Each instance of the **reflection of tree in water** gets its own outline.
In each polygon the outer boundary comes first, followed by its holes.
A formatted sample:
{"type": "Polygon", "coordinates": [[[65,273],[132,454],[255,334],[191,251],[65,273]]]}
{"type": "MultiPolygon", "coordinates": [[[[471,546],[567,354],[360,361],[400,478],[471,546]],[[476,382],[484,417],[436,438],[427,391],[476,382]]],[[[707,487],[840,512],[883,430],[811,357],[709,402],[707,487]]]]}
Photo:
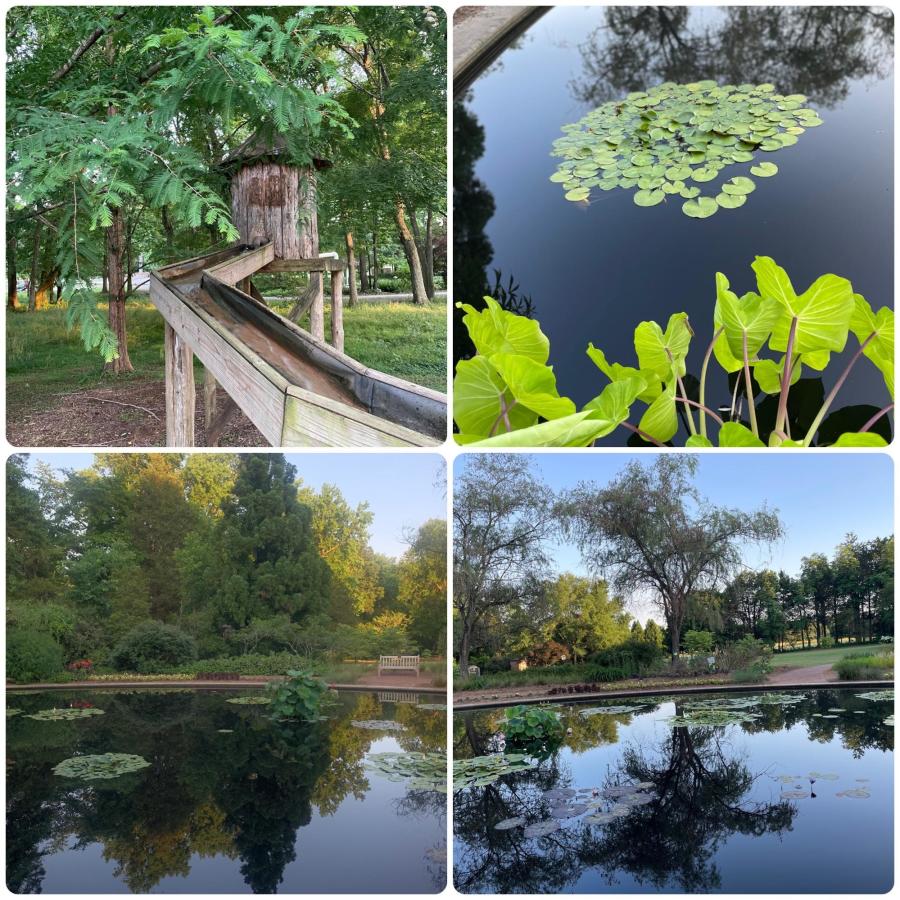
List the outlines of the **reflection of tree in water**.
{"type": "MultiPolygon", "coordinates": [[[[17,723],[7,743],[11,761],[7,799],[7,878],[10,889],[25,893],[40,893],[45,874],[42,857],[65,849],[74,835],[76,849],[99,842],[105,859],[116,864],[115,874],[133,892],[148,892],[167,877],[186,877],[194,856],[239,859],[246,884],[255,892],[274,893],[283,879],[284,869],[303,850],[300,829],[311,822],[313,806],[327,816],[350,794],[362,798],[369,788],[361,762],[379,733],[351,727],[351,718],[384,718],[382,705],[366,694],[342,698],[329,721],[310,723],[272,723],[261,707],[236,707],[197,692],[176,696],[145,692],[104,695],[102,706],[108,713],[79,729],[65,722],[48,725],[29,721],[17,723]],[[61,758],[79,753],[106,753],[111,748],[144,756],[151,764],[147,770],[86,787],[56,778],[50,770],[61,758]]],[[[431,746],[440,727],[430,727],[420,746],[431,746]]],[[[427,713],[418,709],[408,722],[413,732],[427,713]]]]}
{"type": "Polygon", "coordinates": [[[685,82],[710,78],[720,83],[773,82],[782,93],[805,93],[816,103],[832,107],[846,96],[851,80],[873,76],[884,77],[890,70],[893,51],[893,17],[886,8],[819,6],[758,7],[746,6],[721,7],[710,21],[702,14],[701,23],[691,27],[691,9],[684,7],[617,7],[604,9],[605,22],[580,47],[584,74],[571,85],[576,99],[593,106],[664,81],[685,82]]]}
{"type": "MultiPolygon", "coordinates": [[[[487,271],[493,257],[493,249],[486,233],[486,225],[496,211],[493,196],[475,173],[476,164],[484,153],[484,128],[461,100],[454,103],[453,125],[454,145],[454,277],[453,292],[455,300],[482,307],[485,294],[494,297],[504,308],[521,315],[532,316],[534,311],[530,297],[523,295],[513,276],[504,277],[498,269],[493,270],[493,282],[489,280],[487,271]]],[[[454,332],[453,336],[454,362],[474,355],[474,347],[463,324],[461,311],[454,308],[454,332]]]]}
{"type": "MultiPolygon", "coordinates": [[[[454,884],[462,891],[554,893],[574,885],[588,869],[598,870],[612,884],[617,870],[658,888],[674,886],[686,891],[709,890],[719,885],[719,875],[712,858],[723,841],[735,833],[758,835],[788,829],[797,810],[789,803],[755,803],[746,799],[756,779],[742,760],[732,757],[716,729],[677,728],[654,751],[625,747],[616,769],[608,775],[607,786],[631,782],[651,782],[657,787],[653,803],[633,808],[628,815],[603,826],[577,821],[543,838],[526,838],[521,828],[498,832],[494,826],[503,819],[523,815],[529,823],[548,819],[550,803],[542,795],[546,789],[568,785],[572,778],[555,757],[532,771],[505,776],[490,786],[458,792],[454,799],[454,831],[458,840],[454,884]]],[[[473,752],[484,743],[477,724],[462,730],[466,737],[474,737],[473,752]]]]}

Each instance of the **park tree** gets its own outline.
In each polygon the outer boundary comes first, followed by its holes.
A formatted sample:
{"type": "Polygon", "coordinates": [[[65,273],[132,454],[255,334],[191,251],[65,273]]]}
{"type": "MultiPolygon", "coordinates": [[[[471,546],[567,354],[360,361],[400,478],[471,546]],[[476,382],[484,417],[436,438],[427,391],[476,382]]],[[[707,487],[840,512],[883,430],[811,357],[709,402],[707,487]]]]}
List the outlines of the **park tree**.
{"type": "Polygon", "coordinates": [[[701,496],[691,481],[699,463],[695,457],[680,454],[659,456],[651,468],[634,459],[617,478],[604,486],[584,482],[561,498],[557,510],[569,534],[573,535],[589,568],[595,572],[608,574],[612,587],[626,596],[648,590],[665,618],[673,657],[679,653],[681,631],[691,593],[721,586],[741,568],[743,550],[747,544],[770,544],[783,533],[778,515],[765,507],[749,512],[717,506],[701,496]]]}
{"type": "Polygon", "coordinates": [[[245,628],[254,619],[282,613],[297,621],[323,610],[327,602],[330,575],[327,565],[319,555],[312,526],[312,510],[298,499],[295,481],[296,469],[279,454],[247,454],[239,457],[233,493],[224,501],[222,517],[213,525],[210,540],[187,546],[178,558],[190,582],[189,589],[195,603],[202,602],[213,608],[217,625],[233,629],[245,628]]]}
{"type": "Polygon", "coordinates": [[[298,485],[298,501],[311,510],[312,517],[311,524],[319,556],[325,561],[331,573],[331,612],[338,618],[372,614],[383,590],[379,582],[377,562],[369,545],[373,517],[368,504],[362,503],[352,508],[336,485],[325,483],[318,492],[301,481],[298,485]]]}
{"type": "Polygon", "coordinates": [[[421,525],[410,541],[409,548],[399,562],[399,603],[409,613],[408,633],[419,646],[434,652],[441,652],[446,644],[447,622],[446,606],[447,588],[447,522],[442,519],[430,519],[421,525]]]}
{"type": "Polygon", "coordinates": [[[549,584],[547,588],[555,613],[554,639],[570,648],[573,663],[591,653],[625,642],[632,634],[629,624],[631,618],[620,598],[609,596],[606,583],[601,580],[584,578],[566,572],[549,584]]]}
{"type": "Polygon", "coordinates": [[[454,517],[453,602],[459,621],[459,664],[461,672],[466,673],[473,633],[487,615],[517,605],[523,596],[532,592],[534,580],[541,580],[548,564],[545,543],[553,528],[550,490],[538,477],[531,459],[527,456],[483,454],[467,458],[464,471],[457,479],[454,494],[454,517]]]}
{"type": "Polygon", "coordinates": [[[652,646],[660,648],[664,647],[664,636],[663,631],[653,619],[649,619],[644,627],[644,641],[652,646]]]}

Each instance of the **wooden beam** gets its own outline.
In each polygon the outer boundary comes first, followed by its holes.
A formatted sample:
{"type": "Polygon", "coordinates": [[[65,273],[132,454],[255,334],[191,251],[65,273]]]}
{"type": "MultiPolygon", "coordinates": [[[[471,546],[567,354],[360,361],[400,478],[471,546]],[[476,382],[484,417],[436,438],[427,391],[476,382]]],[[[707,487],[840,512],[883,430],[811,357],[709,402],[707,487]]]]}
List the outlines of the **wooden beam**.
{"type": "Polygon", "coordinates": [[[212,372],[208,369],[204,367],[204,403],[205,423],[207,431],[215,418],[217,407],[217,382],[212,372]]]}
{"type": "Polygon", "coordinates": [[[221,282],[234,286],[248,278],[274,259],[274,245],[270,242],[262,246],[245,252],[236,257],[229,259],[210,267],[205,267],[204,271],[212,275],[221,282]]]}
{"type": "Polygon", "coordinates": [[[331,272],[331,345],[339,352],[343,353],[344,346],[343,306],[342,293],[343,271],[337,270],[331,272]]]}
{"type": "Polygon", "coordinates": [[[267,274],[295,272],[316,272],[344,270],[345,264],[342,260],[329,257],[321,257],[312,259],[275,259],[263,267],[260,271],[267,274]]]}
{"type": "Polygon", "coordinates": [[[194,423],[195,413],[195,391],[192,350],[177,332],[167,323],[165,327],[165,379],[166,401],[166,444],[171,447],[191,447],[195,445],[194,423]]]}
{"type": "Polygon", "coordinates": [[[324,278],[320,276],[310,306],[309,330],[314,338],[324,343],[324,286],[323,284],[324,278]]]}

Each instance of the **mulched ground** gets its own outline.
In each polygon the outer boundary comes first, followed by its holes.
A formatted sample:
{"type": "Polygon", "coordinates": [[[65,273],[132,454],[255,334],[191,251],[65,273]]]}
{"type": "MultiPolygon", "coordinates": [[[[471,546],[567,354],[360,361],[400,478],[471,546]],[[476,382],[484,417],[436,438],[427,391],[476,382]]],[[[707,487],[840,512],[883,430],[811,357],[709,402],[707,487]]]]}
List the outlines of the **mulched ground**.
{"type": "MultiPolygon", "coordinates": [[[[165,445],[165,382],[129,379],[63,395],[51,408],[32,412],[24,412],[17,416],[10,409],[7,433],[8,441],[16,447],[70,446],[115,447],[148,447],[165,445]]],[[[240,410],[235,410],[219,442],[220,447],[266,447],[268,442],[240,410]]],[[[197,446],[206,446],[202,384],[197,389],[195,439],[197,446]]]]}

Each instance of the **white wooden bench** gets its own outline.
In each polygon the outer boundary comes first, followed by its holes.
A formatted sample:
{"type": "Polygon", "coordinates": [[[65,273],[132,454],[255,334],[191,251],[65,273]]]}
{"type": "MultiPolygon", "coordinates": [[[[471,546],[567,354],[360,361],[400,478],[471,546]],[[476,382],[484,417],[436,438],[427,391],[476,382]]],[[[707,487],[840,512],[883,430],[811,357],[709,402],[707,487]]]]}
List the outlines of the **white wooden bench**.
{"type": "Polygon", "coordinates": [[[380,656],[378,667],[378,675],[380,676],[383,672],[396,671],[414,671],[417,677],[419,676],[420,659],[419,655],[402,655],[398,656],[380,656]]]}

